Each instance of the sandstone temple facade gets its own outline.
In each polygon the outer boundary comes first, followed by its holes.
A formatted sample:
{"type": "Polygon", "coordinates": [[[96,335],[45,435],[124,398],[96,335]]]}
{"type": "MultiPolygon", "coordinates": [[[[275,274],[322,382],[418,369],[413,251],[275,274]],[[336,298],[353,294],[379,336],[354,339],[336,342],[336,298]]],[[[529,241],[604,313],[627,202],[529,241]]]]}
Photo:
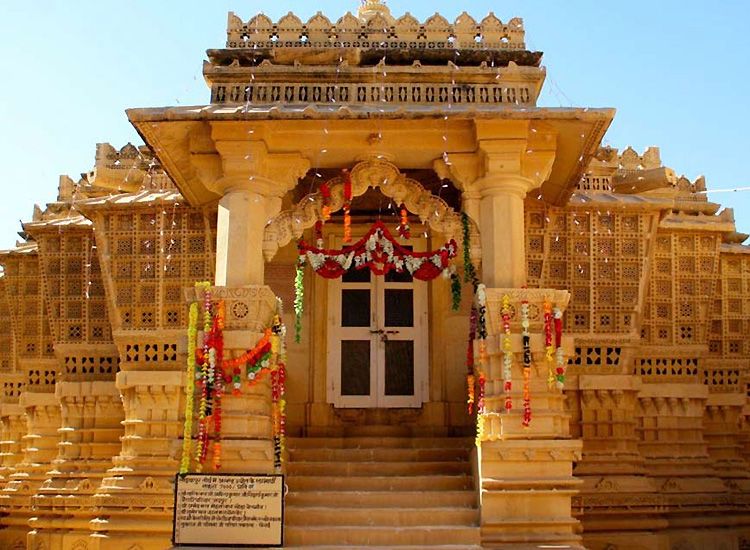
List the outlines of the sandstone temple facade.
{"type": "MultiPolygon", "coordinates": [[[[601,146],[614,109],[537,107],[545,75],[540,52],[527,51],[522,20],[459,18],[395,16],[378,0],[334,21],[319,13],[305,22],[290,13],[275,22],[260,14],[247,21],[229,13],[226,47],[208,51],[203,70],[212,101],[204,106],[133,109],[127,113],[145,146],[97,144],[94,168],[77,180],[61,176],[57,201],[35,209],[16,247],[1,253],[0,302],[6,312],[0,324],[0,547],[9,549],[140,550],[170,547],[174,477],[181,464],[186,409],[189,303],[196,300],[195,282],[210,281],[211,299],[225,305],[224,354],[235,358],[257,344],[282,299],[286,338],[285,448],[280,448],[271,384],[239,382],[223,399],[221,471],[286,474],[285,546],[652,549],[750,549],[750,371],[750,249],[735,228],[733,212],[707,200],[704,179],[690,181],[662,165],[657,147],[642,152],[601,146]],[[435,250],[452,240],[458,247],[445,276],[426,282],[404,272],[381,275],[351,268],[338,278],[318,277],[314,258],[299,267],[298,239],[327,250],[344,250],[380,221],[410,253],[435,250]],[[294,342],[295,289],[304,286],[299,342],[294,342]]],[[[210,450],[203,471],[216,462],[210,450]]]]}

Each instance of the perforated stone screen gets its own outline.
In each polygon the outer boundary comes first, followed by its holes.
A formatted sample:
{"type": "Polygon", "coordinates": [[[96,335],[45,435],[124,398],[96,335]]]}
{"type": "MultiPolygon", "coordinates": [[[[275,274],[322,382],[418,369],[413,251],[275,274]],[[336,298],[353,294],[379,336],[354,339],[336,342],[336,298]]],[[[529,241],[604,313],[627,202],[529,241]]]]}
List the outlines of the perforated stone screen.
{"type": "Polygon", "coordinates": [[[46,291],[46,298],[55,342],[75,344],[88,343],[100,344],[112,342],[111,332],[105,294],[93,231],[89,226],[79,228],[67,226],[64,230],[54,227],[41,231],[37,231],[36,235],[40,250],[42,281],[46,291]]]}
{"type": "Polygon", "coordinates": [[[100,255],[106,282],[109,286],[117,315],[113,325],[122,330],[163,329],[178,329],[187,326],[187,313],[182,297],[182,289],[202,280],[213,280],[216,211],[193,208],[183,203],[178,193],[156,193],[150,197],[141,195],[139,202],[121,202],[103,205],[97,217],[97,244],[101,246],[100,255]]]}
{"type": "Polygon", "coordinates": [[[44,296],[41,281],[38,256],[36,249],[19,252],[13,252],[0,259],[5,269],[6,293],[16,335],[16,351],[19,358],[52,358],[54,350],[52,336],[45,309],[44,296]]]}

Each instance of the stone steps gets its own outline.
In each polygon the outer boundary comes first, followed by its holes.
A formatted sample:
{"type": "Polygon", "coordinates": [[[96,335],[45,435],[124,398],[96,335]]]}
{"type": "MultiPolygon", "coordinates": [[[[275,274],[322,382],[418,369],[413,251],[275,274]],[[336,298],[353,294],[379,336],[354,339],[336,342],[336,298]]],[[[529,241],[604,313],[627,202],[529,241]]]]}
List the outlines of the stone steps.
{"type": "Polygon", "coordinates": [[[396,506],[406,508],[423,499],[427,499],[430,505],[436,507],[475,508],[477,498],[474,490],[421,490],[417,491],[403,490],[396,490],[381,491],[375,490],[365,491],[309,490],[311,491],[289,492],[285,500],[287,506],[338,506],[350,508],[375,508],[389,506],[396,506]]]}
{"type": "Polygon", "coordinates": [[[468,461],[461,462],[457,461],[453,462],[373,462],[324,462],[320,461],[310,462],[290,462],[287,467],[287,473],[290,477],[295,475],[324,476],[396,476],[424,475],[471,474],[471,468],[468,461]]]}
{"type": "Polygon", "coordinates": [[[478,510],[470,508],[436,508],[430,507],[412,508],[400,507],[378,508],[351,508],[342,513],[341,507],[323,507],[289,506],[285,509],[285,525],[324,526],[350,526],[407,527],[446,526],[450,525],[463,526],[474,524],[478,522],[478,510]]]}
{"type": "Polygon", "coordinates": [[[433,448],[325,448],[305,448],[289,449],[289,459],[293,462],[444,462],[467,461],[469,452],[465,449],[457,447],[453,448],[445,448],[435,447],[433,448]]]}
{"type": "Polygon", "coordinates": [[[374,437],[362,436],[353,436],[351,437],[291,437],[287,439],[287,449],[291,451],[304,448],[323,449],[331,449],[346,448],[350,449],[383,448],[417,448],[421,449],[436,448],[453,448],[470,449],[472,442],[469,438],[451,437],[415,437],[381,436],[374,437]]]}
{"type": "Polygon", "coordinates": [[[300,526],[286,526],[285,531],[285,546],[315,545],[368,547],[373,546],[380,546],[390,548],[406,546],[427,547],[433,548],[437,545],[457,545],[464,548],[468,545],[478,545],[480,540],[478,527],[461,527],[452,525],[443,527],[430,526],[422,527],[406,527],[402,528],[390,527],[318,526],[320,527],[300,526]]]}
{"type": "Polygon", "coordinates": [[[291,492],[296,491],[322,491],[326,490],[341,491],[430,491],[473,489],[474,481],[471,475],[418,475],[397,477],[389,476],[360,476],[336,477],[316,475],[312,476],[288,475],[286,479],[291,492]]]}
{"type": "Polygon", "coordinates": [[[285,544],[290,547],[325,548],[474,548],[479,544],[479,514],[470,461],[471,440],[466,438],[434,437],[411,437],[411,429],[389,426],[367,426],[354,431],[351,437],[324,437],[290,438],[288,442],[289,458],[286,481],[289,488],[285,503],[285,544]]]}

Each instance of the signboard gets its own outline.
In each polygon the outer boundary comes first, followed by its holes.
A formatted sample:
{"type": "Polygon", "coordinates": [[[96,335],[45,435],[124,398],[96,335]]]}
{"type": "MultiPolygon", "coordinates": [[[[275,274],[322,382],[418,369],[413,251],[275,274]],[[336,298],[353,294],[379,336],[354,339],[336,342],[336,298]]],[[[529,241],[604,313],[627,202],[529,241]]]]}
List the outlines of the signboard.
{"type": "Polygon", "coordinates": [[[177,474],[175,481],[175,500],[173,522],[173,544],[185,546],[277,547],[283,546],[283,511],[284,479],[282,475],[208,474],[177,474]]]}

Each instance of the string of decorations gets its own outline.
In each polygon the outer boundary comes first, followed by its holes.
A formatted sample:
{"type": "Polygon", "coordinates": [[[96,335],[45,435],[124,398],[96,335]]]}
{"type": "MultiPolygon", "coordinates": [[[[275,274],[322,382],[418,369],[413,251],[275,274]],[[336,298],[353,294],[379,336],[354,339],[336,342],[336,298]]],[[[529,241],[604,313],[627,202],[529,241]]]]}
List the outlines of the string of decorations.
{"type": "Polygon", "coordinates": [[[300,344],[302,329],[302,317],[304,310],[304,259],[301,255],[296,263],[295,279],[294,282],[295,291],[294,304],[293,304],[295,315],[295,342],[300,344]]]}
{"type": "Polygon", "coordinates": [[[504,406],[506,413],[512,409],[512,398],[511,394],[512,388],[512,373],[513,353],[511,337],[511,328],[510,323],[511,315],[510,296],[506,294],[502,298],[502,304],[501,315],[503,330],[502,344],[503,358],[503,387],[505,395],[505,401],[504,406]]]}
{"type": "Polygon", "coordinates": [[[529,305],[528,300],[524,299],[520,305],[521,316],[523,359],[523,404],[522,427],[529,427],[531,420],[531,404],[530,387],[531,355],[529,324],[529,305]]]}
{"type": "Polygon", "coordinates": [[[277,297],[277,308],[271,327],[267,329],[254,347],[233,358],[224,359],[224,338],[225,308],[223,300],[213,304],[209,283],[198,283],[195,287],[202,291],[203,313],[203,330],[201,346],[198,346],[198,302],[191,304],[189,317],[186,398],[183,450],[180,465],[180,473],[188,473],[191,465],[191,457],[195,458],[195,471],[201,472],[208,457],[209,446],[212,451],[212,466],[215,472],[221,468],[222,447],[221,442],[222,416],[222,401],[227,387],[231,389],[231,395],[240,395],[243,383],[250,387],[260,382],[265,374],[270,373],[271,382],[274,455],[274,466],[280,470],[284,452],[286,425],[285,415],[286,349],[285,345],[286,329],[282,321],[282,302],[277,297]],[[197,387],[200,391],[200,404],[198,408],[198,429],[196,437],[196,450],[192,450],[193,419],[195,415],[194,396],[197,387]]]}
{"type": "Polygon", "coordinates": [[[554,361],[555,349],[552,336],[553,324],[552,305],[546,298],[543,304],[543,324],[545,348],[545,362],[547,366],[548,374],[548,386],[551,390],[555,383],[554,361]]]}
{"type": "Polygon", "coordinates": [[[183,447],[179,473],[184,474],[188,472],[190,464],[190,457],[193,425],[196,361],[196,343],[197,335],[198,303],[192,302],[189,308],[188,333],[186,378],[185,395],[185,408],[183,436],[183,447]]]}
{"type": "Polygon", "coordinates": [[[343,242],[346,244],[351,243],[352,238],[351,233],[351,214],[352,192],[352,187],[351,176],[348,170],[344,170],[344,176],[345,176],[343,188],[344,202],[343,206],[344,216],[344,229],[343,242]]]}
{"type": "Polygon", "coordinates": [[[562,310],[558,307],[554,307],[553,310],[555,336],[556,356],[556,383],[557,387],[561,392],[564,388],[565,378],[565,361],[564,352],[562,346],[562,310]]]}

